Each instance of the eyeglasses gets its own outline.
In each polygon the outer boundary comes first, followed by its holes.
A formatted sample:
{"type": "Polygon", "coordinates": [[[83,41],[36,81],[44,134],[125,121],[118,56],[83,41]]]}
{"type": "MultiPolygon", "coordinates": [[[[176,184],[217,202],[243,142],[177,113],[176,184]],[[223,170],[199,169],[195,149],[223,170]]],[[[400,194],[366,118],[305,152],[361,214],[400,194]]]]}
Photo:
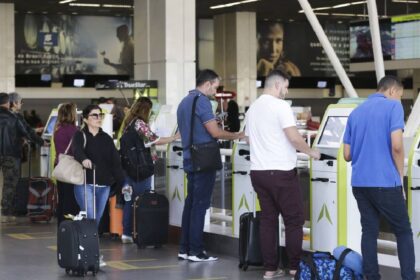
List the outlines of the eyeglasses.
{"type": "Polygon", "coordinates": [[[100,119],[104,118],[104,115],[106,114],[102,113],[98,113],[100,114],[95,113],[87,115],[95,119],[97,119],[102,118],[100,119]]]}

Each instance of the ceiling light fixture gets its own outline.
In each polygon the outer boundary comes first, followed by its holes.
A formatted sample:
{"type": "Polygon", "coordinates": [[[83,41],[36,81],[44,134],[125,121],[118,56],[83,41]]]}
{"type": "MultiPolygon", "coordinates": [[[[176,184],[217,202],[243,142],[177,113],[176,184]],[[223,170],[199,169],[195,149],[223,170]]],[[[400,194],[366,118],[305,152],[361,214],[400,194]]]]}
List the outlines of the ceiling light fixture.
{"type": "Polygon", "coordinates": [[[76,1],[77,0],[63,0],[58,3],[60,4],[64,4],[76,1]]]}
{"type": "Polygon", "coordinates": [[[392,2],[397,3],[405,3],[403,4],[409,3],[416,4],[420,3],[420,1],[414,0],[392,0],[392,2]]]}
{"type": "Polygon", "coordinates": [[[243,4],[254,2],[260,1],[262,0],[245,0],[243,1],[233,2],[225,4],[218,5],[214,6],[211,6],[210,9],[217,9],[230,7],[243,4]]]}
{"type": "MultiPolygon", "coordinates": [[[[367,1],[359,1],[355,2],[351,2],[340,4],[335,5],[333,6],[329,6],[313,8],[312,10],[315,11],[325,10],[332,9],[337,9],[350,6],[361,5],[367,3],[367,1]]],[[[304,13],[304,11],[302,10],[300,10],[299,13],[304,13]]]]}
{"type": "Polygon", "coordinates": [[[102,7],[109,8],[133,8],[133,6],[129,5],[125,5],[109,4],[102,4],[102,7]]]}
{"type": "Polygon", "coordinates": [[[68,5],[72,6],[83,7],[100,7],[100,4],[88,3],[71,3],[68,5]]]}

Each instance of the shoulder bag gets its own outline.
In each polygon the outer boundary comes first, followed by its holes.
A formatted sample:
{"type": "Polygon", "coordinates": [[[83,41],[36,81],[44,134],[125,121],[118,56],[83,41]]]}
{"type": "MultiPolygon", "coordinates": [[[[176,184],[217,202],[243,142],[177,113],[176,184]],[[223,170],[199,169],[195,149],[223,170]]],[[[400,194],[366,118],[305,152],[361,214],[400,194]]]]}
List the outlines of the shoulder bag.
{"type": "MultiPolygon", "coordinates": [[[[64,154],[59,154],[59,159],[58,163],[55,167],[52,172],[52,176],[58,180],[58,181],[76,185],[81,185],[84,181],[84,173],[82,164],[75,160],[73,156],[67,154],[69,149],[71,146],[73,139],[73,137],[65,150],[64,154]]],[[[86,146],[86,137],[84,132],[83,132],[84,143],[83,148],[87,147],[86,146]]]]}
{"type": "Polygon", "coordinates": [[[196,96],[193,101],[191,118],[190,137],[190,148],[193,171],[196,172],[204,171],[219,170],[222,168],[220,149],[218,142],[214,140],[209,142],[197,144],[193,144],[193,135],[195,115],[195,110],[197,101],[200,96],[196,96]]]}

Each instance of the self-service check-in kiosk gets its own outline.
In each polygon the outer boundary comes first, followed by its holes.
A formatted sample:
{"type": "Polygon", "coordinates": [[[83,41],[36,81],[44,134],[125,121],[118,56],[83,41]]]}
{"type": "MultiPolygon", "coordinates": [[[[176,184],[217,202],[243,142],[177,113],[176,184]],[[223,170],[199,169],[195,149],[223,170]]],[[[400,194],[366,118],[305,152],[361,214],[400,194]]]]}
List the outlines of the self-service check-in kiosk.
{"type": "Polygon", "coordinates": [[[232,155],[233,155],[232,160],[232,230],[233,236],[238,237],[239,235],[239,219],[242,214],[248,212],[252,212],[255,201],[252,200],[256,197],[253,194],[254,191],[251,183],[250,174],[250,150],[249,146],[246,142],[240,141],[234,143],[232,155]]]}
{"type": "Polygon", "coordinates": [[[408,203],[408,210],[411,221],[416,257],[416,271],[420,271],[420,129],[419,129],[410,149],[408,165],[408,193],[407,197],[408,203]]]}
{"type": "Polygon", "coordinates": [[[351,163],[347,163],[344,159],[342,141],[347,121],[350,114],[357,104],[333,104],[328,107],[323,119],[317,136],[313,146],[321,152],[321,160],[311,160],[311,171],[310,193],[311,209],[310,213],[311,221],[311,250],[326,251],[332,252],[334,248],[340,245],[351,247],[352,249],[360,252],[361,228],[359,211],[355,200],[352,193],[351,183],[351,163]]]}
{"type": "Polygon", "coordinates": [[[187,185],[186,178],[183,168],[183,150],[181,140],[177,140],[170,144],[168,144],[167,151],[167,169],[166,173],[167,181],[167,192],[169,203],[169,224],[175,226],[181,226],[183,208],[186,195],[187,191],[186,189],[187,185]]]}

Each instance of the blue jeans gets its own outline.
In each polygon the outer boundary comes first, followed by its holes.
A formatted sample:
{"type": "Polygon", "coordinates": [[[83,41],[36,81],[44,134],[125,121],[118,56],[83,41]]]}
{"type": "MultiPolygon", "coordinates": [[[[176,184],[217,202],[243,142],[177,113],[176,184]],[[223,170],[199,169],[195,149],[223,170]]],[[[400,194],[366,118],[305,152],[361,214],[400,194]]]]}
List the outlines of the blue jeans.
{"type": "Polygon", "coordinates": [[[187,175],[188,183],[187,187],[188,193],[186,198],[182,216],[182,230],[180,246],[180,252],[189,254],[190,255],[197,255],[204,251],[203,240],[203,232],[206,210],[210,207],[211,197],[214,186],[216,174],[216,171],[207,171],[205,172],[188,172],[187,175]]]}
{"type": "Polygon", "coordinates": [[[402,193],[401,187],[384,188],[378,187],[353,187],[353,194],[356,199],[361,216],[362,234],[361,247],[363,258],[363,268],[366,279],[380,279],[381,277],[379,273],[377,253],[377,241],[380,223],[379,218],[381,214],[389,223],[397,239],[398,256],[401,269],[401,276],[403,280],[409,280],[416,279],[415,266],[415,258],[412,231],[405,202],[402,193]]]}
{"type": "Polygon", "coordinates": [[[151,177],[139,182],[135,182],[135,181],[128,177],[127,177],[125,183],[131,186],[132,186],[133,192],[131,201],[125,201],[125,202],[123,210],[123,234],[128,236],[132,236],[133,229],[132,228],[133,220],[132,216],[133,211],[132,207],[134,199],[141,194],[151,189],[151,177]]]}
{"type": "MultiPolygon", "coordinates": [[[[95,200],[96,206],[96,222],[98,226],[102,216],[107,202],[109,197],[110,186],[103,186],[99,187],[97,186],[95,190],[95,194],[96,198],[95,200]]],[[[77,203],[79,206],[81,211],[85,211],[85,196],[84,185],[74,185],[74,193],[77,203]]],[[[93,207],[93,184],[87,184],[87,217],[92,220],[94,216],[93,207]]]]}

